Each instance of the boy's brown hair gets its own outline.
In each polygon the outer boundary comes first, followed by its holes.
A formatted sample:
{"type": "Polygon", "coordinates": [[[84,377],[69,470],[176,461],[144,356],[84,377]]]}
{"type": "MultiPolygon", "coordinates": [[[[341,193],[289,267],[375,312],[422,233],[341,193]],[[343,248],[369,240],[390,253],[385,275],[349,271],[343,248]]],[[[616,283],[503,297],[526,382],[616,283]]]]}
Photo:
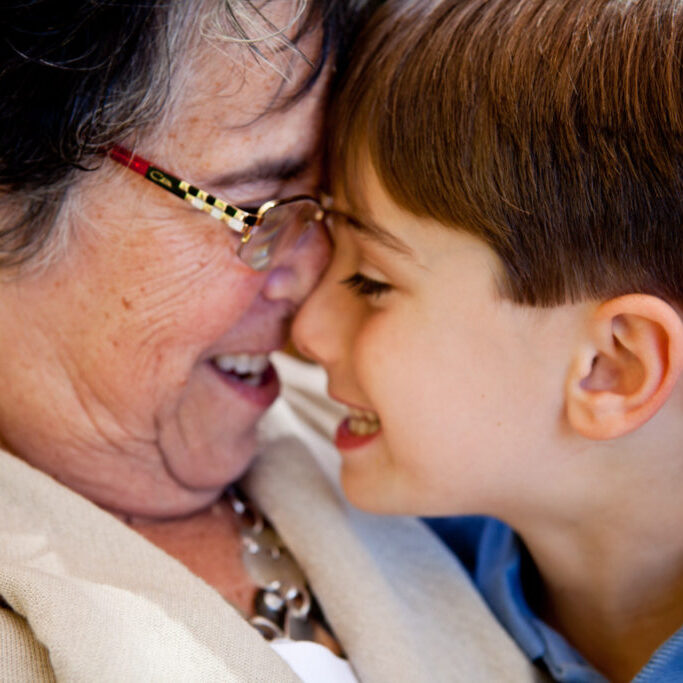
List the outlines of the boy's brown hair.
{"type": "Polygon", "coordinates": [[[631,292],[651,293],[681,306],[683,296],[683,0],[388,0],[369,22],[334,98],[329,153],[331,181],[351,199],[373,201],[353,185],[361,163],[369,158],[394,201],[411,212],[472,233],[486,241],[503,261],[502,294],[517,302],[545,306],[588,299],[603,299],[631,292]]]}

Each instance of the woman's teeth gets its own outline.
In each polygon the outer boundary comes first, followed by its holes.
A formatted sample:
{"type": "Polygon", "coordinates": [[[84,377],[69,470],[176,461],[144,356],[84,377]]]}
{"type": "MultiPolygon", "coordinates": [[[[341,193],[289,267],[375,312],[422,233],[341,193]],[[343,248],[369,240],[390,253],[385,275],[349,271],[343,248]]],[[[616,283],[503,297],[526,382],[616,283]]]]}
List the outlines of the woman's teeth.
{"type": "Polygon", "coordinates": [[[232,374],[238,376],[239,379],[252,386],[257,386],[262,382],[263,374],[270,364],[268,355],[264,354],[252,355],[243,353],[231,355],[226,354],[214,357],[214,364],[223,372],[232,374]]]}
{"type": "Polygon", "coordinates": [[[362,436],[372,434],[376,432],[380,429],[380,421],[378,415],[368,410],[362,410],[354,408],[350,408],[349,420],[348,424],[350,432],[356,435],[362,436]]]}

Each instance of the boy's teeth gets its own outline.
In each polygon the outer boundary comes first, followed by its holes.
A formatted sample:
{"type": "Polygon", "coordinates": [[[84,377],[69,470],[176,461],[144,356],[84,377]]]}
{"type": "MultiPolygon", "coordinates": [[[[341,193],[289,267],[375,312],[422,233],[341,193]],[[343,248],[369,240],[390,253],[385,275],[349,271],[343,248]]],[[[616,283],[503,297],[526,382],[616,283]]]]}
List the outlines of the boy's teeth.
{"type": "Polygon", "coordinates": [[[244,375],[249,374],[258,375],[264,372],[269,364],[268,356],[264,354],[255,355],[245,354],[223,354],[225,355],[216,356],[214,360],[218,368],[225,372],[233,372],[244,375]]]}
{"type": "Polygon", "coordinates": [[[351,407],[349,409],[350,417],[369,421],[379,421],[377,414],[373,412],[368,410],[364,410],[351,407]]]}
{"type": "Polygon", "coordinates": [[[380,429],[380,421],[378,415],[371,411],[358,409],[354,408],[350,408],[349,413],[349,430],[354,434],[363,436],[375,433],[380,429]]]}

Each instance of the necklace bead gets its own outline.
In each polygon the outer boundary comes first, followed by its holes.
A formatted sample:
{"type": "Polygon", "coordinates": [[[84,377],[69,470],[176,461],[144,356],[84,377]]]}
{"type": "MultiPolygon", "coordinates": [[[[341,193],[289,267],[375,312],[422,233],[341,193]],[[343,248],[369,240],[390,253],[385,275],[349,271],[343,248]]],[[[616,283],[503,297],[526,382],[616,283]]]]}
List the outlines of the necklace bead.
{"type": "Polygon", "coordinates": [[[268,640],[284,637],[294,640],[320,640],[315,636],[322,634],[321,640],[328,647],[333,640],[333,650],[339,653],[339,648],[307,583],[304,573],[275,530],[264,516],[239,488],[233,485],[226,489],[225,495],[235,513],[243,546],[243,561],[250,578],[259,588],[254,601],[254,616],[248,621],[268,640]]]}

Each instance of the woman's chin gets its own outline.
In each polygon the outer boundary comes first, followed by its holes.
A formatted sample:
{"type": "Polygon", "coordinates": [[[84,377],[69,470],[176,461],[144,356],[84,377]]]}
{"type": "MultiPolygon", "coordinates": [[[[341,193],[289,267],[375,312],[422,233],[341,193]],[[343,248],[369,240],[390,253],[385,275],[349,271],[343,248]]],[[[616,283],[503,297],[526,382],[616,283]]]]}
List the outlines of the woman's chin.
{"type": "Polygon", "coordinates": [[[253,461],[255,450],[255,441],[251,440],[238,449],[214,449],[192,457],[192,453],[180,452],[174,459],[173,454],[165,454],[163,462],[156,466],[154,472],[139,472],[128,478],[118,478],[115,487],[110,482],[87,491],[78,491],[100,506],[122,515],[160,519],[187,516],[209,507],[221,497],[226,487],[241,477],[253,461]],[[230,452],[230,457],[217,457],[225,452],[230,452]]]}
{"type": "Polygon", "coordinates": [[[164,466],[169,478],[181,488],[193,491],[220,490],[239,479],[246,471],[254,460],[257,448],[256,430],[252,429],[236,440],[231,438],[230,443],[218,442],[210,446],[190,450],[183,448],[176,451],[168,450],[164,452],[164,466]]]}
{"type": "Polygon", "coordinates": [[[137,497],[125,498],[119,498],[115,501],[93,501],[122,520],[129,521],[133,518],[155,520],[167,520],[190,516],[207,508],[217,501],[223,493],[223,487],[215,489],[195,490],[179,490],[175,492],[167,492],[163,495],[158,494],[152,494],[146,499],[141,499],[137,497]]]}

